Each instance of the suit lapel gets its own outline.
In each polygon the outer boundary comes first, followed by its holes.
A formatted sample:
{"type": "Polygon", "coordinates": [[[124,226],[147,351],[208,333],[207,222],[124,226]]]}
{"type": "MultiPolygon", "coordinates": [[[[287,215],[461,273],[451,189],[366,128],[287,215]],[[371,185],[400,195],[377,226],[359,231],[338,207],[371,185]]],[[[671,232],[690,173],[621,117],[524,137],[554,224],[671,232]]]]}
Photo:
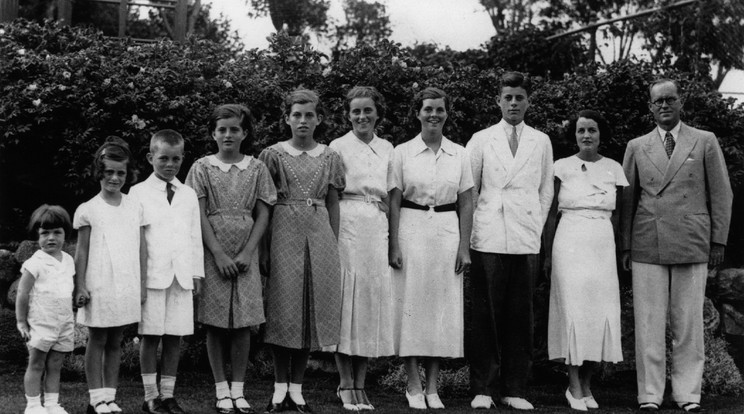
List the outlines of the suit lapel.
{"type": "Polygon", "coordinates": [[[660,174],[664,174],[667,169],[669,163],[669,159],[666,154],[664,147],[659,137],[656,128],[653,131],[645,136],[645,144],[643,148],[644,151],[660,174]]]}
{"type": "Polygon", "coordinates": [[[685,124],[682,124],[675,145],[675,149],[664,173],[664,176],[661,184],[660,191],[669,183],[687,159],[690,153],[694,147],[697,141],[693,138],[685,124]]]}
{"type": "MultiPolygon", "coordinates": [[[[492,131],[490,142],[489,141],[490,151],[500,160],[498,168],[502,168],[505,172],[509,172],[509,167],[514,161],[511,157],[511,152],[502,127],[501,129],[497,124],[492,131]]],[[[501,184],[505,186],[505,183],[501,184]]]]}

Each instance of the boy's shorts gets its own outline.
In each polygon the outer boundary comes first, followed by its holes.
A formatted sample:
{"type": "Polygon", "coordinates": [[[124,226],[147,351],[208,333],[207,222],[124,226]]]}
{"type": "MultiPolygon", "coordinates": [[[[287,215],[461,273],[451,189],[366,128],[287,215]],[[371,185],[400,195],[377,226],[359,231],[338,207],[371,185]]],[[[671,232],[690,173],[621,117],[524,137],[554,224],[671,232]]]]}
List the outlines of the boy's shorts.
{"type": "Polygon", "coordinates": [[[30,329],[30,339],[26,345],[47,353],[51,350],[64,353],[74,351],[74,319],[72,311],[72,298],[32,298],[32,304],[29,308],[29,313],[27,318],[30,329]]]}
{"type": "Polygon", "coordinates": [[[147,297],[142,309],[142,316],[138,331],[140,335],[149,335],[160,336],[164,335],[183,336],[193,334],[194,329],[193,316],[193,297],[192,290],[183,289],[174,277],[173,283],[166,289],[147,289],[147,297]]]}

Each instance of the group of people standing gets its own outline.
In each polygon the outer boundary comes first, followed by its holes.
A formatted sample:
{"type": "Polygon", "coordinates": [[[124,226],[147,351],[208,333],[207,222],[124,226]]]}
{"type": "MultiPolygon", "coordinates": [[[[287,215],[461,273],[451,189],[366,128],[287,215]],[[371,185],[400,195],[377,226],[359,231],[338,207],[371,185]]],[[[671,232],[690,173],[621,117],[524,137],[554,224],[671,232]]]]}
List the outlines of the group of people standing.
{"type": "MultiPolygon", "coordinates": [[[[442,135],[452,104],[446,92],[432,86],[417,93],[410,110],[421,126],[420,134],[395,148],[374,133],[387,108],[383,96],[373,87],[356,86],[347,93],[344,110],[353,130],[325,146],[313,138],[325,114],[317,94],[306,89],[288,93],[282,107],[290,138],[264,149],[256,160],[240,149],[254,137],[250,109],[240,105],[224,105],[215,109],[208,126],[219,151],[195,161],[183,185],[175,177],[183,159],[183,138],[169,129],[154,134],[148,157],[155,173],[125,196],[120,189],[131,176],[131,154],[121,140],[106,142],[96,154],[96,170],[102,192],[77,210],[73,226],[79,230],[75,293],[81,321],[92,328],[85,366],[91,391],[90,414],[120,412],[115,397],[122,324],[140,322],[144,412],[183,413],[173,396],[180,338],[193,332],[191,292],[197,296],[196,320],[207,327],[207,351],[215,382],[216,409],[220,414],[255,412],[242,393],[251,334],[265,322],[264,342],[271,346],[276,382],[265,412],[313,412],[302,394],[303,376],[311,350],[334,351],[340,378],[337,394],[344,410],[374,410],[364,388],[368,358],[396,355],[403,358],[408,380],[405,395],[411,409],[443,409],[436,386],[441,358],[468,358],[473,408],[489,409],[498,401],[517,410],[534,409],[526,397],[533,345],[533,292],[543,246],[551,269],[549,357],[568,365],[569,381],[565,396],[573,410],[598,408],[590,388],[595,363],[621,361],[619,291],[615,252],[616,234],[622,234],[623,265],[633,271],[639,409],[658,410],[664,396],[665,372],[664,325],[669,312],[673,334],[672,398],[684,411],[699,412],[703,363],[702,306],[707,266],[721,263],[730,218],[731,192],[723,156],[714,135],[680,123],[681,89],[674,80],[664,79],[651,83],[649,107],[659,127],[647,135],[629,142],[623,165],[598,154],[599,140],[611,138],[606,120],[595,110],[580,111],[567,127],[580,151],[554,163],[549,136],[523,123],[532,92],[528,76],[510,71],[502,76],[498,97],[502,121],[473,135],[464,148],[442,135]],[[472,336],[465,338],[463,278],[467,273],[472,289],[472,336]],[[157,346],[163,344],[160,390],[156,384],[157,346]],[[124,287],[121,279],[140,272],[142,277],[124,287]],[[228,385],[226,367],[229,363],[232,380],[228,385]],[[260,273],[268,275],[263,289],[260,273]]],[[[45,253],[59,262],[61,243],[44,244],[45,229],[69,231],[69,220],[33,217],[31,228],[45,253]]],[[[19,311],[19,329],[40,352],[66,352],[68,347],[37,347],[31,316],[19,311]]],[[[38,266],[24,265],[23,296],[33,292],[38,266]]],[[[25,385],[30,406],[41,390],[33,374],[25,385]]],[[[30,363],[27,376],[40,368],[30,363]]]]}

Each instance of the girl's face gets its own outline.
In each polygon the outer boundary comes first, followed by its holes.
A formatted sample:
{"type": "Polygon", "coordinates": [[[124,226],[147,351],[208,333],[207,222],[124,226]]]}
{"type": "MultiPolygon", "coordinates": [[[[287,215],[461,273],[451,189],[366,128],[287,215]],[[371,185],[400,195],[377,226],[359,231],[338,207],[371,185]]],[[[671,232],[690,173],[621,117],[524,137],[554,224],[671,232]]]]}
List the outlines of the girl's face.
{"type": "Polygon", "coordinates": [[[240,147],[243,140],[247,137],[247,133],[241,125],[241,119],[237,117],[218,119],[215,128],[215,129],[212,133],[212,138],[216,141],[220,153],[236,153],[240,152],[240,147]]]}
{"type": "Polygon", "coordinates": [[[575,135],[578,146],[580,151],[590,153],[597,153],[600,141],[600,134],[598,124],[595,120],[582,117],[577,120],[575,135]]]}
{"type": "Polygon", "coordinates": [[[65,233],[64,228],[60,227],[48,229],[39,227],[38,232],[39,238],[38,243],[42,251],[53,256],[61,250],[65,239],[65,233]]]}
{"type": "Polygon", "coordinates": [[[285,116],[285,122],[290,127],[293,137],[302,138],[312,138],[315,130],[322,120],[322,116],[316,113],[316,105],[313,103],[309,103],[299,104],[297,103],[292,105],[290,113],[285,116]]]}
{"type": "Polygon", "coordinates": [[[108,193],[113,194],[119,193],[126,182],[127,174],[127,161],[122,162],[105,159],[103,160],[104,166],[103,177],[100,181],[101,190],[108,193]]]}
{"type": "Polygon", "coordinates": [[[352,125],[354,131],[357,136],[368,136],[374,132],[375,124],[379,118],[375,104],[372,98],[364,97],[362,98],[354,98],[349,104],[350,108],[349,113],[349,119],[352,125]]]}
{"type": "Polygon", "coordinates": [[[421,108],[418,113],[418,118],[421,123],[422,131],[428,130],[442,133],[441,132],[448,115],[446,109],[444,98],[438,98],[436,99],[424,99],[421,108]]]}

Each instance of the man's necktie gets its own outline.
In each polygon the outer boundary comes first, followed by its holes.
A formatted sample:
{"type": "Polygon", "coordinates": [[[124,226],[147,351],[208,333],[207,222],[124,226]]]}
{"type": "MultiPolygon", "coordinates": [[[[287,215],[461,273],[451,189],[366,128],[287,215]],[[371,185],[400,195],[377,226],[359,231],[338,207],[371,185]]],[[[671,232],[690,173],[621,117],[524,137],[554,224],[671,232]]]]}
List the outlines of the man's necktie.
{"type": "Polygon", "coordinates": [[[167,201],[171,204],[174,194],[173,186],[169,181],[167,184],[166,182],[166,187],[167,201]]]}
{"type": "Polygon", "coordinates": [[[665,135],[665,139],[664,146],[668,158],[671,158],[671,156],[675,147],[675,142],[671,133],[667,131],[665,135]]]}
{"type": "Polygon", "coordinates": [[[515,156],[518,146],[518,137],[516,127],[513,127],[511,137],[509,141],[509,145],[511,150],[512,155],[515,156]]]}

